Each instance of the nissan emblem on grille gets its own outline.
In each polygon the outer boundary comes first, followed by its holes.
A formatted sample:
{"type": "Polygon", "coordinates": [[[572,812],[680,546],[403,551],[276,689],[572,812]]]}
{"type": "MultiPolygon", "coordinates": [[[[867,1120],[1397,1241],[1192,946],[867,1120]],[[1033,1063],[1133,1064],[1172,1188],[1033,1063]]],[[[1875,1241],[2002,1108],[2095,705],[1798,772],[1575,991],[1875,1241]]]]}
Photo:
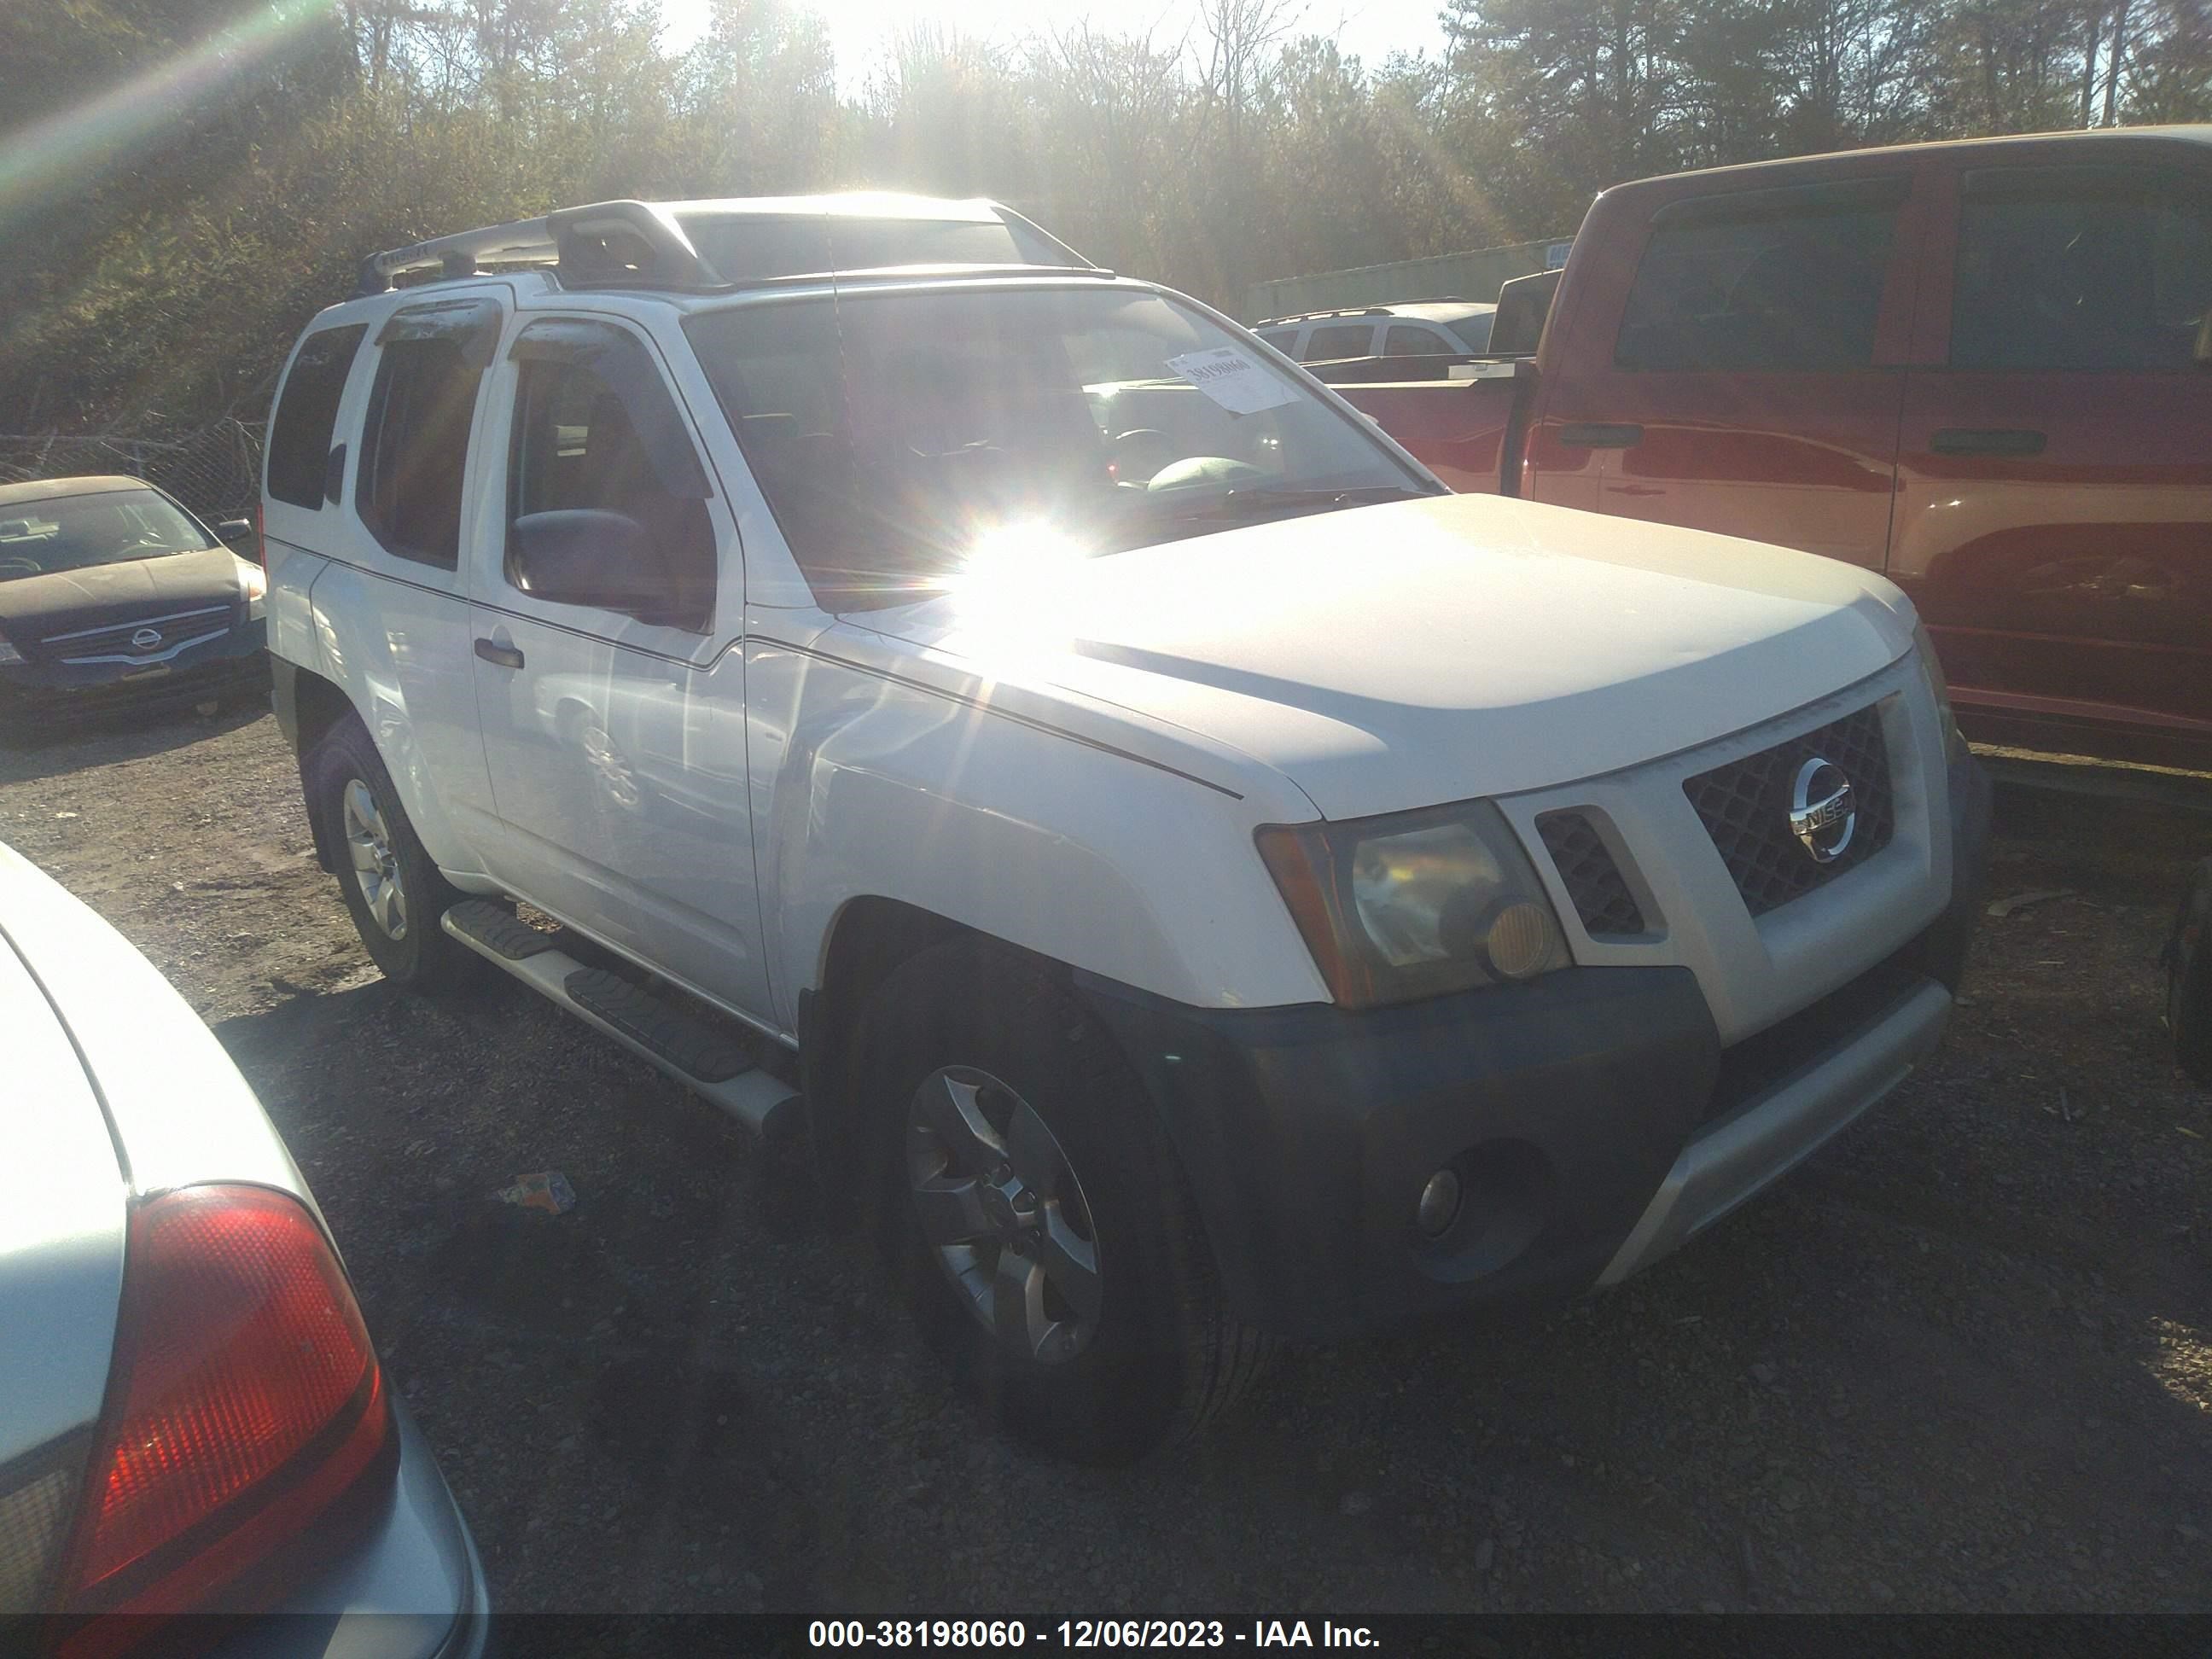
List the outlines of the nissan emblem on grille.
{"type": "Polygon", "coordinates": [[[131,635],[131,644],[141,651],[150,650],[162,643],[163,635],[158,629],[149,627],[142,627],[131,635]]]}
{"type": "Polygon", "coordinates": [[[1795,779],[1789,818],[1790,829],[1815,862],[1825,864],[1833,861],[1849,846],[1856,826],[1857,812],[1851,783],[1840,769],[1822,757],[1815,756],[1804,762],[1795,779]]]}

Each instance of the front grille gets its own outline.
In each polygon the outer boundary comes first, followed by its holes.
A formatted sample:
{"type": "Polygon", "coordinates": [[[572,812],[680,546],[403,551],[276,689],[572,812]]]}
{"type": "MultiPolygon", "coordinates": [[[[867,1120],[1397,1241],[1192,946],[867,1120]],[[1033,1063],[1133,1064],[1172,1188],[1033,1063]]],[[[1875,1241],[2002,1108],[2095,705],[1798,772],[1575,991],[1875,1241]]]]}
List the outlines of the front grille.
{"type": "Polygon", "coordinates": [[[1708,831],[1753,915],[1761,915],[1796,899],[1861,864],[1887,846],[1894,830],[1891,776],[1878,706],[1871,706],[1765,750],[1686,780],[1684,792],[1708,831]],[[1794,781],[1805,762],[1817,756],[1832,763],[1850,782],[1857,817],[1850,840],[1839,855],[1827,863],[1818,862],[1791,830],[1789,818],[1794,781]]]}
{"type": "Polygon", "coordinates": [[[1541,814],[1535,822],[1539,835],[1552,858],[1586,932],[1593,937],[1638,935],[1646,931],[1644,918],[1614,859],[1589,818],[1580,811],[1566,811],[1541,814]]]}
{"type": "Polygon", "coordinates": [[[111,656],[136,657],[157,655],[188,640],[227,631],[232,606],[217,605],[182,611],[168,611],[97,628],[47,635],[40,642],[46,654],[64,661],[111,656]],[[161,636],[156,642],[142,647],[134,643],[133,635],[149,627],[161,636]]]}

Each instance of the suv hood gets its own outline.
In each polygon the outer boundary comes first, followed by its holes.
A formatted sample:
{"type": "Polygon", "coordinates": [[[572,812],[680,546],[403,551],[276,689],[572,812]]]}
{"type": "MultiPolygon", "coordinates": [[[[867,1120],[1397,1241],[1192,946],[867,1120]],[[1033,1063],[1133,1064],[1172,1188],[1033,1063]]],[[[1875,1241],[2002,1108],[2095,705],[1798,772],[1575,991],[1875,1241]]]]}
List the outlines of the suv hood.
{"type": "Polygon", "coordinates": [[[1778,716],[1876,672],[1911,648],[1913,612],[1899,589],[1859,568],[1744,540],[1492,496],[1444,496],[1309,515],[1122,553],[853,621],[921,647],[1005,690],[1124,711],[1127,746],[1146,728],[1170,727],[1249,756],[1288,777],[1330,819],[1550,787],[1660,757],[1778,716]]]}

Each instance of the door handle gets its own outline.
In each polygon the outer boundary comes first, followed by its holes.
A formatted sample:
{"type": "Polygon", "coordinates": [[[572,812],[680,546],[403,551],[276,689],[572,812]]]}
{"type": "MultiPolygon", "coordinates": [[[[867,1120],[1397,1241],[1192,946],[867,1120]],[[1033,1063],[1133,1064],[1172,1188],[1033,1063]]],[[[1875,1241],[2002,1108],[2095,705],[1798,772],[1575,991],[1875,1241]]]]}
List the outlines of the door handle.
{"type": "Polygon", "coordinates": [[[1935,431],[1930,441],[1931,452],[1941,454],[1964,455],[2031,456],[2041,453],[2047,444],[2046,434],[2038,430],[2017,428],[1946,428],[1935,431]]]}
{"type": "Polygon", "coordinates": [[[1560,426],[1558,434],[1558,441],[1566,447],[1596,448],[1625,448],[1635,447],[1643,438],[1644,429],[1640,424],[1626,423],[1571,422],[1560,426]]]}
{"type": "Polygon", "coordinates": [[[501,645],[488,638],[477,638],[474,642],[475,655],[486,661],[508,669],[521,669],[525,663],[525,654],[520,648],[501,645]]]}

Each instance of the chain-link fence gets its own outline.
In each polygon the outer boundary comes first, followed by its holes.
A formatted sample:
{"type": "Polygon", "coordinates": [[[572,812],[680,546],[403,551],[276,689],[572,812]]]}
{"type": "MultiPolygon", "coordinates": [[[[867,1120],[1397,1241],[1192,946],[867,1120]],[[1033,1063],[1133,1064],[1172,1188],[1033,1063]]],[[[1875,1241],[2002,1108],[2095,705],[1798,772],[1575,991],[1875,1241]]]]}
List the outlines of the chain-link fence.
{"type": "Polygon", "coordinates": [[[0,434],[0,483],[101,474],[125,474],[141,477],[161,488],[208,522],[252,515],[259,494],[264,426],[226,417],[192,431],[82,435],[0,434]]]}

